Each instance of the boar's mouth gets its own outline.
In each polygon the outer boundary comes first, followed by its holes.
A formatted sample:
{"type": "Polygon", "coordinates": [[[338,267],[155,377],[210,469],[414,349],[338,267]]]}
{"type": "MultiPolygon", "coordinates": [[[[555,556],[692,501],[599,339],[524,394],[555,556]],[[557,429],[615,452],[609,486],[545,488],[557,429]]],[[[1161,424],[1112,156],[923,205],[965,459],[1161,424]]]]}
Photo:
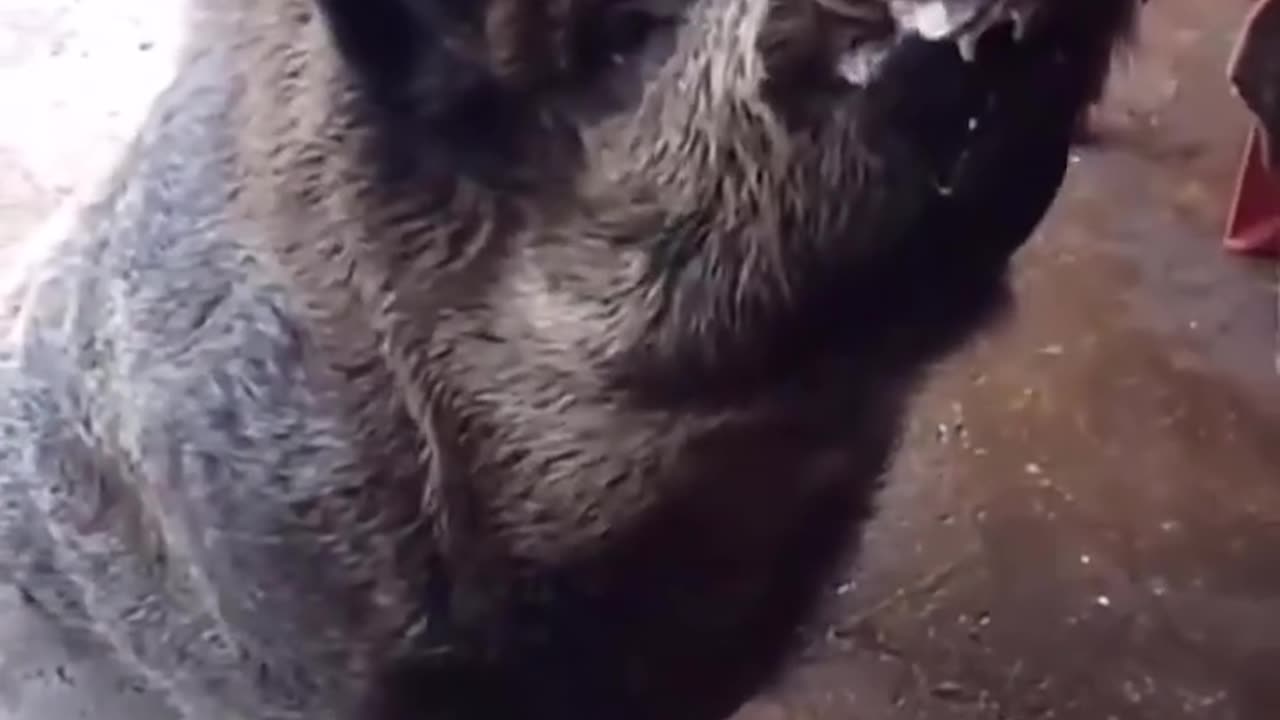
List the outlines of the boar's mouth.
{"type": "MultiPolygon", "coordinates": [[[[891,0],[880,8],[889,20],[881,26],[888,28],[880,37],[864,38],[842,53],[837,62],[836,75],[867,100],[900,136],[905,136],[932,161],[938,191],[945,195],[980,171],[982,148],[1006,129],[1001,127],[1011,114],[1034,113],[1045,118],[1043,129],[1075,119],[1108,66],[1110,44],[1098,45],[1105,58],[1084,58],[1076,35],[1063,37],[1041,3],[1027,0],[891,0]]],[[[818,0],[834,13],[868,12],[859,0],[818,0]]],[[[1107,35],[1105,28],[1094,34],[1107,35]]]]}
{"type": "Polygon", "coordinates": [[[988,32],[999,26],[1008,25],[1015,40],[1024,40],[1041,14],[1038,6],[1019,0],[891,0],[886,4],[868,3],[857,0],[816,0],[819,4],[834,15],[861,24],[875,23],[882,31],[878,36],[866,37],[840,55],[837,65],[837,74],[853,86],[865,86],[877,77],[881,66],[896,46],[906,39],[913,37],[927,41],[953,43],[961,58],[967,62],[976,62],[979,45],[988,32]]]}

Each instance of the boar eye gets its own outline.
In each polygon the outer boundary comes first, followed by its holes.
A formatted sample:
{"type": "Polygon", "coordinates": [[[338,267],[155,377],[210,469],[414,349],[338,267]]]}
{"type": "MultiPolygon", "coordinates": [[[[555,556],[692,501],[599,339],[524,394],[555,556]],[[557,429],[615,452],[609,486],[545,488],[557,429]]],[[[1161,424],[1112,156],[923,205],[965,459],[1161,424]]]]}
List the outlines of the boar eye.
{"type": "Polygon", "coordinates": [[[615,55],[628,55],[641,50],[664,24],[663,19],[655,15],[634,9],[611,13],[612,16],[603,29],[606,41],[615,55]]]}
{"type": "Polygon", "coordinates": [[[645,49],[655,35],[674,26],[674,18],[656,14],[645,9],[624,3],[618,4],[597,16],[581,30],[578,54],[584,67],[604,68],[621,63],[645,49]]]}

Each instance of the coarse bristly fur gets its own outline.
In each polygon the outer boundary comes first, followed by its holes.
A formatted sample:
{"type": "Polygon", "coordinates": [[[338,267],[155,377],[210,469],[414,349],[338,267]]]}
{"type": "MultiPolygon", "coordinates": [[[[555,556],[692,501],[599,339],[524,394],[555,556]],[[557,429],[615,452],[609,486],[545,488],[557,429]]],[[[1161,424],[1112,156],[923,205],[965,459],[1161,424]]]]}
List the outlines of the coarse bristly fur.
{"type": "Polygon", "coordinates": [[[107,191],[32,275],[11,345],[0,358],[0,572],[40,607],[93,635],[192,720],[722,719],[773,676],[834,565],[868,515],[909,394],[928,364],[964,339],[1002,304],[1007,259],[1038,224],[1061,182],[1073,121],[1134,19],[1128,0],[1043,0],[1043,21],[1020,43],[994,30],[971,65],[949,44],[904,40],[865,88],[843,83],[833,70],[839,53],[879,26],[873,0],[219,0],[192,9],[194,46],[107,191]]]}

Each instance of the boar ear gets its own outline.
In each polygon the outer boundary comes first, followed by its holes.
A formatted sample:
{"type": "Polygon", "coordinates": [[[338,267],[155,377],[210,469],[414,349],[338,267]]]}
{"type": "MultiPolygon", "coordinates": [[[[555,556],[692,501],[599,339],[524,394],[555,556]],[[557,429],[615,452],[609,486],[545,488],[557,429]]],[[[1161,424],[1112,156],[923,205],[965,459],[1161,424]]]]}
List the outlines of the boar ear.
{"type": "MultiPolygon", "coordinates": [[[[306,0],[315,3],[336,49],[369,116],[390,124],[388,138],[403,132],[413,132],[415,146],[425,146],[430,137],[434,164],[442,164],[447,153],[457,153],[473,165],[494,162],[494,172],[505,171],[507,163],[495,160],[513,156],[523,128],[532,127],[531,107],[517,82],[519,76],[506,77],[497,59],[519,68],[519,59],[530,54],[525,48],[541,49],[538,43],[526,39],[535,26],[522,13],[498,11],[527,4],[543,5],[549,0],[306,0]]],[[[410,160],[402,151],[387,154],[398,168],[410,160]]]]}
{"type": "Polygon", "coordinates": [[[429,96],[441,103],[477,92],[532,91],[554,76],[564,64],[564,37],[578,0],[315,0],[324,15],[335,43],[347,63],[360,74],[362,80],[381,91],[413,92],[419,102],[429,96]]]}
{"type": "Polygon", "coordinates": [[[325,19],[336,46],[346,62],[365,80],[387,90],[407,87],[420,81],[423,76],[475,76],[477,61],[466,62],[463,49],[473,35],[473,30],[486,2],[479,0],[315,0],[325,19]]]}
{"type": "Polygon", "coordinates": [[[417,39],[417,24],[407,0],[317,0],[337,47],[347,61],[365,71],[405,73],[412,66],[414,49],[417,39]]]}

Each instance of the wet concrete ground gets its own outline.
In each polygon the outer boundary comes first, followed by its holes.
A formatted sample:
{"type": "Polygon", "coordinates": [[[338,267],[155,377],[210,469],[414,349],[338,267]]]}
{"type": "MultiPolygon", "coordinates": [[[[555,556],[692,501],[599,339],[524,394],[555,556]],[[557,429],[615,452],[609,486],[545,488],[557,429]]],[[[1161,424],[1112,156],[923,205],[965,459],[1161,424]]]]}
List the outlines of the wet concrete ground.
{"type": "Polygon", "coordinates": [[[1020,310],[1014,319],[946,366],[921,402],[860,569],[850,568],[796,673],[740,720],[1113,720],[1277,720],[1280,716],[1280,378],[1275,265],[1225,257],[1217,246],[1248,120],[1223,83],[1225,59],[1247,4],[1225,0],[1161,0],[1151,5],[1141,50],[1117,84],[1101,118],[1102,145],[1082,152],[1054,212],[1019,267],[1020,310]]]}
{"type": "MultiPolygon", "coordinates": [[[[941,369],[919,405],[861,562],[831,587],[831,603],[794,672],[737,720],[1280,720],[1280,386],[1275,265],[1226,257],[1217,246],[1247,120],[1223,80],[1226,57],[1246,5],[1242,0],[1161,0],[1151,5],[1142,46],[1101,114],[1102,144],[1081,152],[1064,194],[1017,272],[1021,303],[1017,316],[941,369]]],[[[168,720],[168,713],[120,679],[86,661],[86,648],[58,649],[57,638],[8,600],[0,603],[0,720],[168,720]]],[[[60,185],[37,183],[22,196],[14,193],[15,156],[30,178],[76,177],[55,159],[43,174],[11,120],[0,131],[0,241],[18,236],[52,207],[60,185]]],[[[0,12],[0,83],[18,62],[41,64],[38,33],[19,33],[30,53],[7,54],[4,31],[27,13],[67,12],[52,25],[85,27],[92,3],[8,0],[0,12]]],[[[116,142],[129,110],[101,122],[91,113],[63,119],[100,135],[76,140],[101,152],[116,142]]],[[[144,25],[118,26],[112,47],[129,63],[142,44],[126,50],[121,37],[166,48],[169,37],[144,25]]],[[[44,98],[69,93],[76,109],[120,96],[84,99],[76,86],[24,85],[44,98]]],[[[132,0],[113,5],[119,12],[166,5],[154,0],[132,0]]],[[[90,155],[64,153],[65,162],[89,162],[90,155]]],[[[82,72],[108,72],[90,60],[82,72]]]]}

